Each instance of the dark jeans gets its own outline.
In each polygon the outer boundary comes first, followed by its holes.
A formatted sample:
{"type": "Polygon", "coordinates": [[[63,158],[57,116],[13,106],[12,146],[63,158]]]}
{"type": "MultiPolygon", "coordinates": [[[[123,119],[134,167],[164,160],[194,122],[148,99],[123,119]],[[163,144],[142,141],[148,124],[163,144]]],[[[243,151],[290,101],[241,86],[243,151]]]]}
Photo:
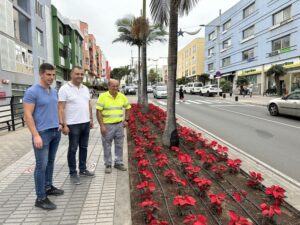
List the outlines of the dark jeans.
{"type": "Polygon", "coordinates": [[[46,196],[45,192],[52,184],[54,165],[55,158],[59,143],[62,134],[58,130],[58,128],[54,128],[43,131],[39,132],[43,142],[43,147],[40,149],[36,149],[33,144],[35,154],[36,164],[34,175],[36,194],[38,199],[44,199],[46,196]]]}
{"type": "Polygon", "coordinates": [[[89,136],[90,128],[90,122],[86,123],[78,124],[71,125],[68,125],[70,131],[69,134],[69,140],[68,157],[68,161],[69,171],[70,175],[75,174],[77,173],[76,166],[76,153],[79,145],[79,168],[80,172],[82,172],[87,169],[86,168],[87,151],[88,145],[89,136]]]}

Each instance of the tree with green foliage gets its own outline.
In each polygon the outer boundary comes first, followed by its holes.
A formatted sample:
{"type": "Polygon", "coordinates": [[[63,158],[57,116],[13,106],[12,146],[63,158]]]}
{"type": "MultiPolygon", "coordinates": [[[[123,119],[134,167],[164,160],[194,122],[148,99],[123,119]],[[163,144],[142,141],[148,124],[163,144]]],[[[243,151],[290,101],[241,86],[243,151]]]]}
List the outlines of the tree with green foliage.
{"type": "Polygon", "coordinates": [[[167,146],[175,145],[176,139],[178,139],[175,110],[176,92],[176,84],[177,62],[178,38],[178,16],[188,15],[191,10],[195,7],[199,0],[151,0],[150,7],[151,13],[155,23],[157,24],[169,26],[169,36],[168,59],[168,78],[167,87],[168,91],[167,108],[167,119],[165,128],[163,136],[163,144],[167,146]]]}
{"type": "Polygon", "coordinates": [[[150,69],[150,70],[148,74],[148,81],[152,83],[157,83],[159,78],[159,74],[153,69],[150,69]]]}
{"type": "Polygon", "coordinates": [[[129,75],[131,71],[131,69],[129,69],[129,66],[124,66],[122,67],[114,68],[111,72],[111,78],[116,79],[120,81],[122,78],[123,77],[129,75]]]}
{"type": "Polygon", "coordinates": [[[230,81],[223,79],[221,79],[220,82],[220,88],[221,88],[223,93],[229,93],[231,91],[232,87],[232,85],[230,81]]]}
{"type": "Polygon", "coordinates": [[[274,76],[275,83],[276,85],[277,95],[282,95],[282,90],[280,86],[280,77],[284,76],[287,72],[287,70],[282,66],[284,65],[276,64],[272,66],[266,73],[267,76],[269,77],[274,76]]]}
{"type": "Polygon", "coordinates": [[[206,73],[204,73],[200,75],[199,80],[199,81],[203,83],[203,85],[205,85],[207,81],[211,80],[209,79],[210,75],[206,73]]]}

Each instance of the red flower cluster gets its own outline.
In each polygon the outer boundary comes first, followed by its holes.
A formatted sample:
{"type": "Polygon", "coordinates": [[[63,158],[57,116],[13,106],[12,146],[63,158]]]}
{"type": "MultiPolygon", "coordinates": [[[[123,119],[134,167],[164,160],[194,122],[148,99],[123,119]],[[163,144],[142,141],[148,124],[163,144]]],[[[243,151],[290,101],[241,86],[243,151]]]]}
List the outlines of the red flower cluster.
{"type": "Polygon", "coordinates": [[[252,223],[245,218],[237,215],[234,211],[229,211],[229,215],[231,219],[228,225],[252,225],[252,223]]]}
{"type": "Polygon", "coordinates": [[[261,183],[264,179],[262,177],[261,173],[250,171],[249,173],[250,177],[247,181],[247,185],[254,188],[257,188],[261,183]]]}
{"type": "Polygon", "coordinates": [[[189,223],[191,225],[207,225],[207,218],[204,216],[200,214],[201,215],[190,215],[186,217],[185,218],[183,222],[184,223],[189,223]]]}
{"type": "Polygon", "coordinates": [[[211,208],[219,215],[223,214],[222,213],[222,202],[225,200],[226,196],[224,193],[216,194],[211,194],[213,193],[209,194],[209,196],[211,204],[211,208]]]}

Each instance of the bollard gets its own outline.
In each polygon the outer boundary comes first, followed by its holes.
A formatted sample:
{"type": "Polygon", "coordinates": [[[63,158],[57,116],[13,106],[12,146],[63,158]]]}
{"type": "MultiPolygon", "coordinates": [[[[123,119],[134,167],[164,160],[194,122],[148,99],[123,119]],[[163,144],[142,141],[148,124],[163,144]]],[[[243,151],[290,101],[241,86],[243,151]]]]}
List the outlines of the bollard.
{"type": "Polygon", "coordinates": [[[230,97],[232,97],[232,92],[230,92],[230,97]]]}
{"type": "Polygon", "coordinates": [[[223,94],[223,98],[226,98],[226,94],[224,92],[223,94]]]}
{"type": "Polygon", "coordinates": [[[235,101],[238,101],[238,96],[235,96],[235,101]]]}

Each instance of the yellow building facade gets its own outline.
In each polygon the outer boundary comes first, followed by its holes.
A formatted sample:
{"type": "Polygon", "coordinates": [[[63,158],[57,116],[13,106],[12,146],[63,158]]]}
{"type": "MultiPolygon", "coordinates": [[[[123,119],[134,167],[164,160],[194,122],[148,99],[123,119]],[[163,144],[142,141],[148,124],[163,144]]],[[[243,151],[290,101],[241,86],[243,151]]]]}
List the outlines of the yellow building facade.
{"type": "Polygon", "coordinates": [[[203,38],[196,38],[193,40],[178,52],[177,65],[177,75],[176,79],[182,79],[180,78],[185,77],[187,78],[191,81],[196,81],[200,75],[204,73],[204,59],[205,39],[203,38]]]}

